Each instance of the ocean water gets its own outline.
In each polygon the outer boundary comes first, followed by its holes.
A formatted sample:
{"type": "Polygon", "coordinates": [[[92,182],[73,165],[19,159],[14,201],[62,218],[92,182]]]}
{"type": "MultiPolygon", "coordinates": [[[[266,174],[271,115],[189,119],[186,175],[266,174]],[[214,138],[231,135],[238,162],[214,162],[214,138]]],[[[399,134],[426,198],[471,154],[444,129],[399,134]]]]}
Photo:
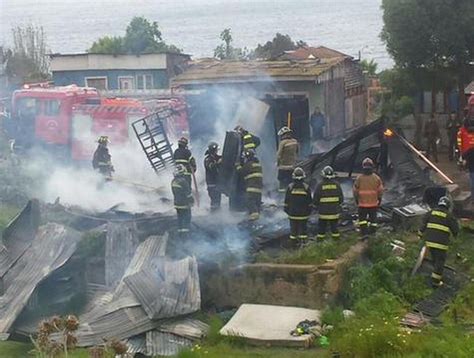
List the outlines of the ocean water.
{"type": "Polygon", "coordinates": [[[357,57],[360,50],[362,59],[373,59],[379,63],[379,68],[391,67],[392,62],[379,36],[383,24],[380,6],[382,0],[121,0],[0,0],[0,44],[11,44],[11,27],[32,22],[43,26],[47,36],[47,43],[53,53],[83,53],[95,39],[105,35],[122,35],[128,23],[133,16],[144,16],[159,23],[165,41],[172,43],[195,57],[213,56],[213,49],[220,43],[219,34],[225,28],[231,27],[235,46],[251,48],[272,38],[278,32],[289,35],[295,40],[303,40],[312,45],[324,45],[357,57]]]}

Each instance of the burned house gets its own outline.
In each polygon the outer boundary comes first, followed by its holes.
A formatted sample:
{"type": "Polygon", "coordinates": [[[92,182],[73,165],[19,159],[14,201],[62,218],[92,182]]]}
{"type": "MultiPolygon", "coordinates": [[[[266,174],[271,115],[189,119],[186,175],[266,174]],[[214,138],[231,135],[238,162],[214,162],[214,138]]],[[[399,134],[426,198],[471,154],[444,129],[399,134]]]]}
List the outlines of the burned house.
{"type": "MultiPolygon", "coordinates": [[[[365,108],[355,120],[351,114],[346,120],[346,112],[351,112],[346,101],[349,84],[347,80],[347,60],[344,56],[332,58],[311,58],[300,60],[285,59],[272,61],[221,61],[213,59],[205,59],[195,62],[182,74],[173,79],[172,84],[173,90],[185,93],[190,109],[190,118],[191,136],[196,135],[200,136],[215,131],[214,124],[224,116],[228,124],[227,129],[231,127],[233,118],[242,98],[249,97],[262,101],[268,105],[268,112],[266,116],[267,128],[272,130],[274,135],[281,126],[289,124],[301,143],[309,142],[310,136],[309,118],[314,108],[318,106],[325,113],[327,120],[326,130],[328,137],[337,137],[364,123],[365,117],[365,108]]],[[[252,118],[247,119],[252,123],[252,118]]]]}

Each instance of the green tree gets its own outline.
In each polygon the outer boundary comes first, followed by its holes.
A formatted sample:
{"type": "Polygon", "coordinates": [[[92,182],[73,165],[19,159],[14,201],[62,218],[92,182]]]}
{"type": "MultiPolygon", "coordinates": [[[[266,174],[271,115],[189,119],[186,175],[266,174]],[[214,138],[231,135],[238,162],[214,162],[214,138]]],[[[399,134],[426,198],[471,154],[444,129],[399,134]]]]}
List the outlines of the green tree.
{"type": "Polygon", "coordinates": [[[294,42],[289,35],[284,35],[280,33],[276,33],[275,37],[270,41],[268,41],[264,44],[258,44],[252,55],[253,58],[271,59],[275,58],[280,55],[286,51],[294,50],[299,47],[308,45],[304,41],[300,41],[294,42]]]}
{"type": "MultiPolygon", "coordinates": [[[[439,90],[448,88],[456,84],[461,94],[471,74],[470,63],[474,57],[474,0],[383,0],[382,4],[384,24],[381,36],[398,67],[409,70],[413,76],[417,78],[421,88],[429,85],[434,93],[439,90]]],[[[462,100],[465,96],[460,96],[462,100]]]]}
{"type": "Polygon", "coordinates": [[[231,60],[248,58],[248,52],[246,48],[242,49],[233,47],[232,42],[233,44],[233,39],[230,28],[225,28],[221,33],[219,37],[223,42],[214,49],[214,57],[222,60],[226,59],[231,60]]]}
{"type": "Polygon", "coordinates": [[[137,55],[151,53],[174,52],[181,52],[181,50],[175,46],[166,44],[162,38],[162,34],[156,21],[151,22],[144,17],[134,17],[126,28],[125,36],[112,37],[108,36],[103,37],[94,42],[88,52],[92,53],[111,54],[115,55],[122,54],[133,54],[137,55]]]}
{"type": "Polygon", "coordinates": [[[377,74],[377,70],[378,64],[372,59],[369,61],[365,59],[360,62],[360,65],[364,73],[368,74],[370,76],[374,76],[377,74]]]}
{"type": "Polygon", "coordinates": [[[93,53],[103,53],[117,55],[125,52],[124,42],[122,37],[113,37],[105,36],[94,42],[88,52],[93,53]]]}

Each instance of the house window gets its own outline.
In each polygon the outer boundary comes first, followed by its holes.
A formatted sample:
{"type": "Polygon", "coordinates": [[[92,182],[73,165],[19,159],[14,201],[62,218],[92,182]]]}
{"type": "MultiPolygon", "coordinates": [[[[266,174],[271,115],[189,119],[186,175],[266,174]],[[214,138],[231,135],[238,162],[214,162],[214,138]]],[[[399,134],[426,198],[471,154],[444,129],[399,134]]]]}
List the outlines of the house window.
{"type": "Polygon", "coordinates": [[[152,75],[146,74],[148,75],[137,75],[137,89],[153,89],[153,79],[152,75]]]}
{"type": "Polygon", "coordinates": [[[119,84],[119,89],[122,90],[130,90],[134,88],[134,78],[130,76],[120,76],[119,78],[118,76],[119,84]]]}
{"type": "Polygon", "coordinates": [[[86,86],[88,87],[92,87],[97,89],[98,90],[106,90],[108,89],[107,84],[107,77],[87,77],[85,78],[86,86]]]}
{"type": "Polygon", "coordinates": [[[44,113],[46,116],[50,116],[55,117],[53,116],[58,116],[60,111],[60,101],[58,100],[47,100],[45,101],[44,102],[44,113]]]}

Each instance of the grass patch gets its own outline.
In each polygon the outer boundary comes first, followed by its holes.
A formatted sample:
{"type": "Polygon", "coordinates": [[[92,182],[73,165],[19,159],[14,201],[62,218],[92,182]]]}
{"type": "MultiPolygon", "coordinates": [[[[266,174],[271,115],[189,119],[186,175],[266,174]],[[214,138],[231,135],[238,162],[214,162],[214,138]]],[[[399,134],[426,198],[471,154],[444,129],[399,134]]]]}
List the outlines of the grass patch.
{"type": "MultiPolygon", "coordinates": [[[[34,358],[34,354],[31,353],[34,348],[32,344],[28,343],[24,343],[11,341],[4,341],[0,343],[0,357],[5,358],[25,358],[30,357],[34,358]]],[[[68,358],[88,358],[89,356],[87,350],[83,349],[78,349],[69,353],[68,358]]]]}
{"type": "Polygon", "coordinates": [[[280,253],[278,257],[272,257],[263,252],[258,254],[256,257],[256,262],[264,262],[286,264],[313,264],[315,265],[323,263],[329,259],[335,259],[344,253],[358,241],[353,235],[343,237],[339,240],[330,240],[328,239],[322,242],[313,242],[301,248],[294,250],[286,250],[280,253]]]}
{"type": "Polygon", "coordinates": [[[10,221],[19,213],[20,209],[20,208],[17,207],[12,205],[5,205],[7,206],[2,206],[0,209],[0,231],[3,231],[10,221]]]}

